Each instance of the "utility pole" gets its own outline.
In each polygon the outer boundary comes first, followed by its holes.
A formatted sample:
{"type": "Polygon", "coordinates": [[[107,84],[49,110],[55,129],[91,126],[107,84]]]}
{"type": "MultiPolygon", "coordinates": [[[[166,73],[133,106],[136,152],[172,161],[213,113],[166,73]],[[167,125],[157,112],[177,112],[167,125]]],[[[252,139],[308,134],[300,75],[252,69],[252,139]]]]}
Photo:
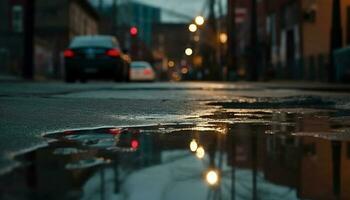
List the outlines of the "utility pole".
{"type": "Polygon", "coordinates": [[[258,71],[257,73],[258,67],[258,42],[257,23],[257,0],[251,0],[251,26],[250,31],[251,29],[250,38],[250,44],[251,48],[250,51],[250,55],[249,60],[250,58],[249,74],[249,79],[252,81],[257,81],[258,79],[258,71]]]}
{"type": "MultiPolygon", "coordinates": [[[[219,80],[222,81],[226,79],[227,78],[223,76],[223,70],[225,65],[223,61],[224,61],[224,57],[227,56],[225,49],[224,43],[223,45],[221,42],[222,41],[218,42],[218,50],[217,54],[219,70],[219,80]]],[[[217,0],[219,17],[218,26],[218,33],[219,37],[221,37],[220,35],[226,32],[227,34],[227,30],[226,27],[223,26],[224,22],[223,21],[223,9],[222,2],[221,0],[217,0]]]]}
{"type": "Polygon", "coordinates": [[[209,0],[209,25],[213,32],[216,33],[216,24],[215,19],[216,21],[215,16],[215,0],[209,0]]]}
{"type": "Polygon", "coordinates": [[[117,2],[117,0],[113,0],[112,9],[112,34],[114,35],[118,34],[116,33],[117,29],[118,21],[117,22],[118,18],[117,2]]]}
{"type": "Polygon", "coordinates": [[[236,29],[236,21],[235,16],[236,4],[236,0],[227,0],[227,27],[228,42],[227,40],[228,45],[227,50],[227,75],[226,79],[229,80],[230,78],[230,72],[234,71],[235,72],[237,71],[236,62],[236,34],[237,36],[236,29]]]}
{"type": "Polygon", "coordinates": [[[24,6],[24,33],[23,38],[24,42],[24,46],[22,70],[22,77],[25,79],[32,80],[34,76],[34,35],[35,13],[35,0],[26,0],[24,6]]]}
{"type": "Polygon", "coordinates": [[[230,149],[227,151],[231,153],[232,157],[231,178],[231,192],[230,190],[231,196],[231,200],[236,200],[236,164],[237,156],[236,158],[237,140],[237,135],[235,134],[231,134],[229,138],[230,138],[230,140],[226,140],[231,143],[231,145],[227,145],[230,149]]]}
{"type": "Polygon", "coordinates": [[[341,189],[341,156],[342,142],[340,141],[331,141],[332,155],[332,159],[333,177],[333,194],[335,195],[336,199],[340,199],[341,189]]]}
{"type": "Polygon", "coordinates": [[[254,131],[252,131],[251,142],[252,147],[251,145],[252,167],[252,200],[256,200],[258,199],[257,192],[258,192],[257,187],[257,175],[258,167],[257,169],[258,164],[258,160],[257,149],[258,151],[257,133],[254,131]]]}
{"type": "Polygon", "coordinates": [[[215,13],[215,0],[209,0],[209,17],[208,21],[211,35],[212,38],[215,43],[215,45],[214,47],[210,47],[210,57],[209,59],[210,71],[209,79],[212,80],[218,80],[219,78],[218,65],[216,57],[217,40],[217,31],[215,13]]]}
{"type": "Polygon", "coordinates": [[[331,35],[330,42],[331,40],[330,48],[331,46],[329,58],[330,62],[329,63],[328,75],[329,82],[334,82],[335,80],[335,68],[334,57],[333,55],[334,51],[342,47],[343,40],[342,39],[342,34],[341,15],[341,5],[340,0],[333,0],[332,11],[332,20],[331,31],[331,35]]]}

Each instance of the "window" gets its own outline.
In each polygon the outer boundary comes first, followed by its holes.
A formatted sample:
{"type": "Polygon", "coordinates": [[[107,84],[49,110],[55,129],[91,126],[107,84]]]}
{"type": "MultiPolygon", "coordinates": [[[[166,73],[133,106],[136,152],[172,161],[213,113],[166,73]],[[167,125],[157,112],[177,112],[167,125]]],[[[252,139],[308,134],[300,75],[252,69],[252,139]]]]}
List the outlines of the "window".
{"type": "Polygon", "coordinates": [[[346,41],[349,46],[350,44],[350,6],[348,6],[346,12],[346,18],[347,16],[346,21],[347,19],[346,24],[346,41]]]}
{"type": "Polygon", "coordinates": [[[23,32],[23,7],[20,5],[14,5],[12,8],[12,27],[14,32],[19,33],[23,32]]]}

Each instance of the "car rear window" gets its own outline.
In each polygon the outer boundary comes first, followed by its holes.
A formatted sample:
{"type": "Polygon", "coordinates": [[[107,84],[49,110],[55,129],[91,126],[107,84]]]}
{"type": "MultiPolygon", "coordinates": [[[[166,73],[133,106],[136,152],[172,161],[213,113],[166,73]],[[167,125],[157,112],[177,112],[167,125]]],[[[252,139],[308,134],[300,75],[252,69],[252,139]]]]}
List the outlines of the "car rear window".
{"type": "Polygon", "coordinates": [[[91,47],[110,48],[113,48],[118,47],[118,43],[115,38],[111,37],[102,37],[91,36],[87,37],[77,37],[73,39],[70,45],[70,48],[74,48],[91,47]]]}
{"type": "Polygon", "coordinates": [[[147,68],[151,68],[151,65],[149,63],[143,62],[133,62],[131,65],[132,68],[138,69],[147,68]]]}

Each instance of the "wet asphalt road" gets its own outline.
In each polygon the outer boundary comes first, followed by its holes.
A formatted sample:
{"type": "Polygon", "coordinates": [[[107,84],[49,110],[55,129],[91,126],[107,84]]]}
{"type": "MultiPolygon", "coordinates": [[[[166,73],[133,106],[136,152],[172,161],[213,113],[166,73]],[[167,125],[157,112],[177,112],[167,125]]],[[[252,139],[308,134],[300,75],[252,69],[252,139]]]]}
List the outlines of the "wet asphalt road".
{"type": "MultiPolygon", "coordinates": [[[[328,138],[344,141],[349,141],[348,130],[350,123],[350,98],[349,87],[341,86],[282,83],[208,83],[204,82],[184,83],[143,83],[121,84],[99,82],[84,84],[66,84],[57,82],[29,83],[20,82],[16,83],[6,83],[0,83],[0,173],[7,173],[17,166],[22,166],[21,162],[14,158],[38,148],[47,146],[49,139],[42,136],[50,133],[81,129],[93,129],[99,127],[152,127],[157,130],[161,127],[169,126],[176,131],[179,125],[188,124],[202,130],[219,128],[210,126],[214,124],[273,124],[277,127],[289,123],[296,124],[298,117],[307,120],[302,123],[311,123],[309,131],[293,131],[293,134],[315,138],[328,138]],[[281,112],[288,115],[281,117],[286,120],[279,120],[281,112]],[[334,126],[338,130],[337,134],[332,134],[334,126]],[[289,121],[289,115],[293,115],[289,121]]],[[[273,134],[285,131],[292,133],[287,126],[283,128],[263,128],[263,134],[273,134]]]]}
{"type": "Polygon", "coordinates": [[[209,114],[218,109],[218,105],[207,105],[211,102],[225,102],[238,99],[267,97],[278,98],[287,97],[314,96],[322,98],[329,98],[339,106],[347,106],[348,101],[347,87],[342,88],[338,86],[299,84],[295,85],[286,83],[272,84],[251,84],[247,83],[229,84],[197,82],[193,83],[144,83],[120,84],[99,82],[84,84],[46,83],[0,83],[0,142],[0,172],[15,164],[11,159],[13,155],[41,145],[45,145],[44,141],[40,136],[45,133],[60,130],[104,126],[143,125],[174,122],[203,121],[199,116],[209,114]],[[333,91],[339,88],[343,89],[337,93],[333,91]]]}

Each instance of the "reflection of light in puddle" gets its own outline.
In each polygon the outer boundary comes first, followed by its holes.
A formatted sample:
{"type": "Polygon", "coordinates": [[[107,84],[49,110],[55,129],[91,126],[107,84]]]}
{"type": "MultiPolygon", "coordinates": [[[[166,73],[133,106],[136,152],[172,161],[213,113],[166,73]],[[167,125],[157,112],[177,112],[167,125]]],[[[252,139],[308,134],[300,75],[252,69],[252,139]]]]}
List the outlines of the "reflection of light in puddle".
{"type": "MultiPolygon", "coordinates": [[[[47,159],[50,166],[52,157],[56,163],[65,164],[66,169],[71,169],[73,173],[67,170],[67,176],[75,178],[80,185],[94,172],[95,176],[90,178],[91,184],[85,192],[87,196],[93,191],[100,191],[101,186],[108,188],[126,188],[125,185],[135,189],[132,194],[144,192],[148,195],[152,184],[164,185],[162,181],[165,180],[169,183],[173,181],[181,182],[180,187],[187,190],[174,193],[197,191],[194,186],[199,182],[201,188],[206,189],[202,193],[209,190],[218,191],[222,188],[226,191],[226,185],[235,181],[239,185],[250,185],[253,173],[248,169],[240,169],[229,161],[234,156],[237,164],[246,162],[250,155],[251,133],[257,134],[257,145],[266,145],[272,142],[280,145],[276,145],[259,159],[269,159],[269,155],[274,156],[274,152],[283,152],[286,145],[290,151],[285,154],[299,160],[303,159],[305,165],[316,163],[313,155],[321,155],[318,148],[325,148],[326,153],[331,153],[330,142],[325,143],[324,147],[310,146],[319,143],[323,144],[324,140],[314,140],[303,142],[304,138],[309,136],[331,138],[335,135],[339,137],[348,133],[344,131],[337,134],[332,129],[327,132],[328,128],[334,128],[333,124],[325,126],[325,121],[320,121],[320,117],[305,116],[301,114],[285,115],[273,112],[274,118],[269,120],[273,122],[263,126],[259,124],[238,124],[232,125],[223,123],[223,119],[214,124],[209,119],[199,123],[162,123],[145,126],[135,126],[131,128],[106,127],[101,130],[70,131],[54,134],[51,138],[57,139],[59,143],[52,142],[50,151],[53,147],[55,156],[40,153],[40,151],[48,152],[45,148],[39,151],[34,158],[38,160],[38,164],[45,166],[47,159]],[[230,149],[224,146],[230,143],[235,140],[234,155],[230,149]],[[235,180],[231,180],[231,170],[233,166],[238,168],[234,170],[235,180]],[[137,132],[140,136],[134,142],[132,135],[137,132]],[[114,135],[131,136],[116,140],[114,135]],[[137,186],[145,187],[142,192],[133,183],[140,183],[137,186]],[[210,148],[212,144],[219,144],[214,151],[210,148]],[[131,131],[124,135],[119,131],[126,130],[131,131]],[[134,147],[139,147],[140,151],[132,151],[134,147]],[[59,155],[71,155],[69,156],[59,157],[59,155]],[[98,157],[105,157],[105,161],[98,157]],[[124,174],[130,175],[126,179],[124,174]],[[264,134],[277,134],[273,136],[264,134]]],[[[269,179],[265,177],[263,173],[274,173],[269,169],[256,173],[263,189],[275,196],[290,191],[290,187],[273,185],[269,179]]],[[[265,113],[258,111],[241,110],[237,115],[245,117],[265,115],[265,113]]],[[[271,165],[281,162],[277,157],[275,161],[271,161],[271,165]]],[[[316,162],[331,164],[328,160],[320,160],[316,162]]],[[[59,180],[69,186],[68,179],[59,180]]],[[[283,172],[289,173],[290,168],[283,168],[283,172]]],[[[52,174],[59,178],[60,171],[52,174]]],[[[302,166],[293,166],[292,170],[298,169],[302,166]]],[[[251,192],[248,187],[246,191],[248,196],[251,192]]],[[[338,119],[337,123],[342,123],[343,119],[338,119]]],[[[44,168],[40,166],[44,170],[53,170],[50,168],[44,168]]],[[[60,170],[61,165],[57,165],[57,170],[60,170]]],[[[293,190],[293,195],[297,193],[293,190]]]]}
{"type": "Polygon", "coordinates": [[[320,138],[328,140],[341,140],[339,141],[345,140],[349,140],[350,136],[350,131],[348,130],[335,130],[331,131],[331,130],[327,132],[326,131],[312,132],[295,132],[291,133],[292,136],[301,137],[309,137],[320,138]]]}
{"type": "Polygon", "coordinates": [[[82,153],[86,152],[86,151],[76,148],[58,148],[52,153],[55,155],[69,155],[82,153]]]}
{"type": "Polygon", "coordinates": [[[119,128],[112,128],[108,130],[109,133],[113,135],[117,135],[121,133],[122,133],[123,129],[119,128]]]}
{"type": "Polygon", "coordinates": [[[198,145],[196,141],[194,140],[192,140],[190,144],[190,149],[192,152],[196,152],[197,148],[198,150],[198,145]]]}
{"type": "Polygon", "coordinates": [[[205,151],[203,147],[201,146],[197,148],[196,154],[197,158],[202,159],[203,159],[205,155],[205,151]]]}
{"type": "Polygon", "coordinates": [[[212,186],[217,185],[219,181],[219,176],[217,171],[213,170],[210,170],[206,173],[205,178],[207,183],[212,186]]]}
{"type": "Polygon", "coordinates": [[[195,117],[195,115],[185,115],[167,114],[150,114],[148,115],[112,115],[113,118],[121,120],[163,120],[167,121],[167,120],[171,121],[176,120],[184,120],[189,117],[195,117]]]}
{"type": "Polygon", "coordinates": [[[93,159],[79,160],[79,161],[66,164],[66,169],[72,170],[77,169],[81,169],[88,168],[100,165],[107,163],[108,163],[108,161],[102,158],[91,158],[93,159]]]}
{"type": "Polygon", "coordinates": [[[137,148],[138,150],[139,144],[138,140],[133,140],[132,139],[131,144],[132,149],[136,150],[137,148]]]}
{"type": "Polygon", "coordinates": [[[220,127],[219,129],[218,127],[216,131],[222,134],[227,134],[228,132],[228,128],[224,127],[220,127]]]}

